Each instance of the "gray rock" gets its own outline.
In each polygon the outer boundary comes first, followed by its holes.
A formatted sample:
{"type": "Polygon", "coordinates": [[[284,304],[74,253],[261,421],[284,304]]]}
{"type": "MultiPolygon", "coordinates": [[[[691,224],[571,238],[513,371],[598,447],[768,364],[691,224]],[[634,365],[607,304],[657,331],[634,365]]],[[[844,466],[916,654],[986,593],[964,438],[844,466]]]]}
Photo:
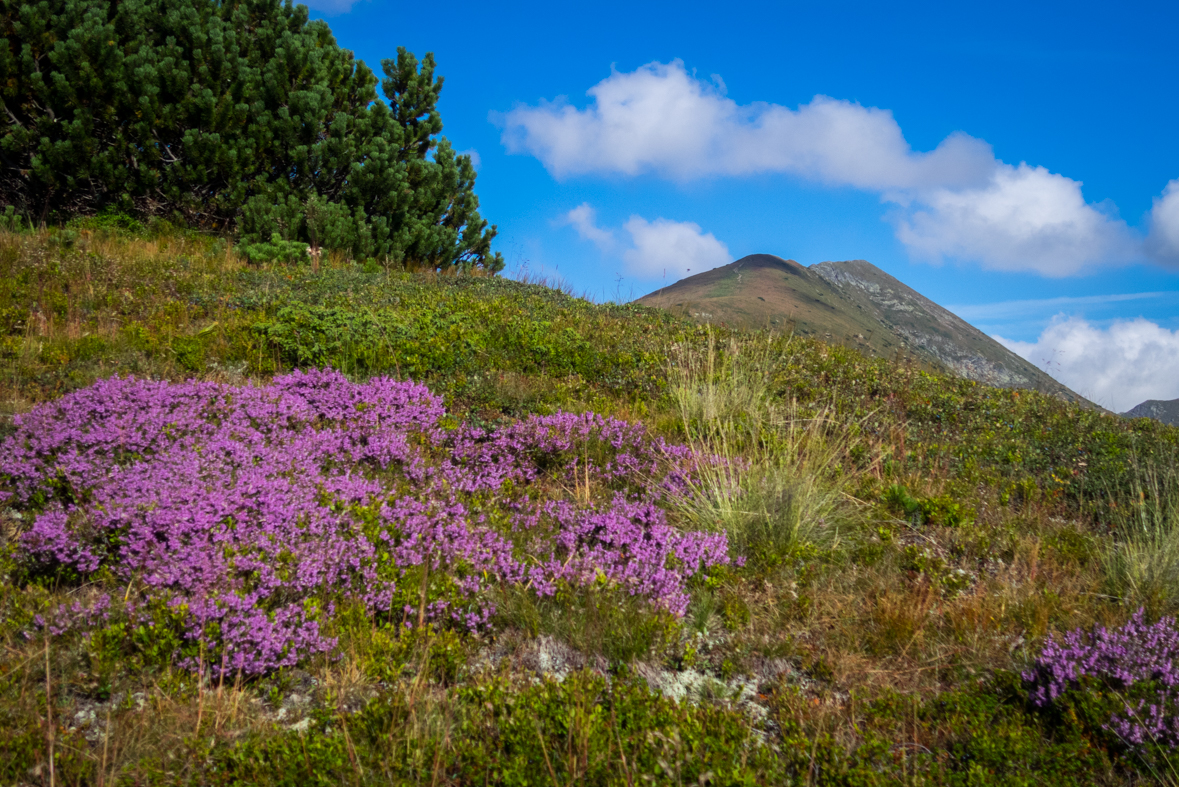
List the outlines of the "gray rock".
{"type": "Polygon", "coordinates": [[[1152,418],[1168,425],[1179,426],[1179,399],[1172,400],[1148,400],[1136,406],[1122,415],[1128,418],[1152,418]]]}

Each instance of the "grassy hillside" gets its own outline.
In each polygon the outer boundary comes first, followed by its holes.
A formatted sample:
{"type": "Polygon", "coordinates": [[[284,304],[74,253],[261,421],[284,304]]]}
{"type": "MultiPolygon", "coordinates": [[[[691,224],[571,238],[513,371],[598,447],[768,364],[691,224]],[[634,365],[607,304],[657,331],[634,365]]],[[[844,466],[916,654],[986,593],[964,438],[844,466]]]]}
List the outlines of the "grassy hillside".
{"type": "Polygon", "coordinates": [[[632,307],[596,308],[543,287],[518,285],[505,279],[399,273],[337,265],[313,276],[308,268],[252,268],[222,240],[177,232],[145,237],[104,228],[87,229],[84,224],[43,236],[7,234],[0,237],[0,313],[3,317],[4,396],[10,408],[50,398],[116,372],[172,379],[192,376],[229,380],[269,375],[292,367],[330,365],[351,375],[390,373],[428,380],[468,406],[519,395],[532,402],[569,396],[593,398],[599,391],[638,402],[651,393],[663,361],[658,350],[681,328],[668,319],[649,318],[642,331],[631,330],[632,307]],[[576,391],[559,393],[551,387],[558,381],[576,391]]]}
{"type": "Polygon", "coordinates": [[[0,523],[0,784],[572,783],[1057,784],[1172,781],[1174,700],[1166,659],[1178,648],[1165,617],[1179,610],[1179,430],[1148,420],[1127,421],[1034,392],[998,389],[802,337],[707,328],[649,307],[593,304],[546,287],[494,278],[414,274],[327,260],[323,270],[247,263],[217,238],[93,222],[40,233],[0,233],[0,363],[3,406],[0,523]],[[1066,632],[1131,625],[1099,646],[1066,632]]]}

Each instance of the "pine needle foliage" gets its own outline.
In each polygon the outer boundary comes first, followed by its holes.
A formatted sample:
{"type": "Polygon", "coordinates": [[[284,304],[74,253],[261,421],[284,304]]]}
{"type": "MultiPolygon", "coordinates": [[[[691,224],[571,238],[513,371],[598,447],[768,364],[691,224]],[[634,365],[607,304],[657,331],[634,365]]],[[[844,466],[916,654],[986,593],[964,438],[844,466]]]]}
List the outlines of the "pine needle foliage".
{"type": "Polygon", "coordinates": [[[442,85],[430,53],[421,61],[403,48],[394,60],[382,60],[384,102],[377,95],[378,79],[366,65],[336,43],[326,22],[309,20],[307,8],[273,0],[1,0],[0,11],[0,208],[11,207],[41,222],[114,209],[144,217],[177,217],[196,227],[240,231],[247,241],[269,240],[272,234],[368,258],[439,270],[451,268],[500,270],[503,258],[489,249],[496,230],[479,216],[471,159],[455,153],[444,136],[437,101],[442,85]]]}

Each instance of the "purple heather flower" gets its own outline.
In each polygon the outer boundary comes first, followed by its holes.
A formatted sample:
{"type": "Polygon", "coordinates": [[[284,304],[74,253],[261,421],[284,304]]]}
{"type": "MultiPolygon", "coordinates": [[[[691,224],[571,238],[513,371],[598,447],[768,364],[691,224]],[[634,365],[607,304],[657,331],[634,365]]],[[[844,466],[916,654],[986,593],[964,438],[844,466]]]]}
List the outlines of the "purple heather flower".
{"type": "MultiPolygon", "coordinates": [[[[336,647],[324,626],[338,600],[361,605],[369,615],[417,619],[416,601],[394,613],[398,581],[415,566],[446,574],[449,595],[429,600],[424,617],[476,629],[488,626],[493,611],[487,591],[492,584],[523,585],[542,595],[603,581],[679,615],[689,602],[684,583],[692,574],[729,561],[724,534],[682,531],[668,522],[663,503],[690,490],[695,460],[689,450],[648,436],[643,426],[588,413],[533,416],[492,432],[465,426],[444,429],[442,401],[422,385],[379,377],[357,384],[329,369],[278,376],[269,385],[249,386],[111,378],[16,417],[16,432],[0,444],[0,498],[34,516],[19,545],[24,559],[42,568],[66,567],[84,576],[103,570],[137,593],[123,611],[144,623],[168,609],[189,642],[203,642],[212,668],[258,674],[336,647]],[[581,488],[588,480],[600,491],[593,501],[565,499],[559,489],[581,488]]],[[[37,626],[57,631],[94,625],[110,616],[110,598],[83,609],[63,609],[37,626]]]]}
{"type": "Polygon", "coordinates": [[[1122,712],[1113,715],[1107,727],[1130,745],[1137,746],[1152,742],[1171,747],[1179,746],[1179,631],[1173,618],[1164,618],[1153,624],[1146,624],[1144,610],[1140,609],[1124,626],[1112,630],[1099,626],[1092,631],[1076,630],[1064,634],[1059,641],[1051,636],[1032,668],[1023,674],[1033,703],[1041,707],[1052,703],[1068,690],[1075,689],[1083,678],[1094,678],[1115,691],[1124,692],[1136,683],[1150,682],[1157,701],[1147,704],[1146,700],[1126,704],[1122,712]]]}

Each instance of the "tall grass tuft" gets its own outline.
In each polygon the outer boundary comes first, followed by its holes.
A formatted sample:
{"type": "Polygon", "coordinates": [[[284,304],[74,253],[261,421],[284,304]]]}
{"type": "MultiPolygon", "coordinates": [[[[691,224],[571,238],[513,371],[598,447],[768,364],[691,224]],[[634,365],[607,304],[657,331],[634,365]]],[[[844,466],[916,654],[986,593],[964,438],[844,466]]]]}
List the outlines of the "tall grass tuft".
{"type": "Polygon", "coordinates": [[[1131,499],[1116,507],[1115,544],[1103,557],[1105,572],[1113,593],[1132,606],[1143,606],[1154,615],[1172,614],[1179,610],[1179,459],[1173,453],[1166,457],[1154,457],[1149,462],[1132,455],[1129,465],[1131,499]]]}
{"type": "Polygon", "coordinates": [[[697,486],[680,501],[682,512],[693,527],[725,530],[734,552],[759,563],[774,565],[808,545],[828,549],[836,547],[848,533],[852,515],[843,491],[850,439],[843,427],[837,428],[831,408],[819,407],[804,413],[793,403],[785,403],[773,395],[772,378],[790,348],[768,336],[733,339],[722,351],[711,334],[704,347],[681,349],[669,372],[669,389],[689,445],[702,461],[697,486]]]}

